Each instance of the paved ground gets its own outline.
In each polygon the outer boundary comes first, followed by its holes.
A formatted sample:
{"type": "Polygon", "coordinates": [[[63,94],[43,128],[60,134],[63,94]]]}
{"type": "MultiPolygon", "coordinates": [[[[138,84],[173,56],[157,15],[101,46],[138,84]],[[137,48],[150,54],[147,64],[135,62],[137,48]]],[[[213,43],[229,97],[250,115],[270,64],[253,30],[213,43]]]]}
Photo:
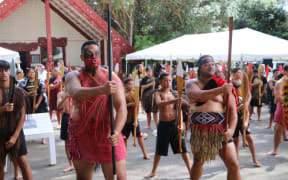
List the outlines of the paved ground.
{"type": "MultiPolygon", "coordinates": [[[[272,149],[273,137],[273,129],[264,129],[268,121],[269,116],[267,107],[263,107],[262,121],[256,121],[256,115],[252,115],[251,128],[255,142],[258,160],[263,164],[263,167],[257,168],[253,166],[250,152],[247,148],[243,149],[241,146],[240,153],[240,158],[241,178],[247,180],[288,180],[288,173],[287,169],[288,165],[288,142],[281,142],[278,156],[269,156],[265,154],[272,149]]],[[[63,173],[63,169],[67,167],[67,163],[64,151],[64,142],[59,139],[59,130],[54,128],[55,132],[57,153],[57,166],[49,166],[49,156],[48,145],[41,145],[39,140],[27,144],[29,153],[28,158],[30,164],[33,172],[33,176],[35,180],[66,180],[75,179],[75,172],[63,173]]],[[[188,180],[189,178],[188,173],[180,155],[173,155],[170,149],[168,157],[163,157],[160,162],[157,172],[157,177],[153,178],[159,180],[188,180]]],[[[138,144],[135,149],[132,145],[132,138],[130,138],[128,149],[127,170],[128,180],[142,180],[144,175],[152,169],[153,160],[144,160],[138,144]]],[[[202,179],[207,180],[219,180],[226,179],[226,171],[223,163],[218,157],[217,160],[205,165],[202,179]]],[[[148,153],[153,159],[155,146],[155,138],[152,134],[152,130],[143,130],[149,134],[149,136],[145,143],[148,153]]],[[[95,174],[94,179],[100,180],[104,179],[101,170],[98,170],[95,174]]],[[[12,178],[13,167],[10,163],[8,172],[6,175],[6,179],[12,178]]],[[[140,114],[140,122],[143,128],[146,124],[146,119],[144,114],[140,114]]],[[[56,125],[54,121],[52,125],[56,125]]],[[[190,157],[193,157],[190,152],[190,157]]]]}

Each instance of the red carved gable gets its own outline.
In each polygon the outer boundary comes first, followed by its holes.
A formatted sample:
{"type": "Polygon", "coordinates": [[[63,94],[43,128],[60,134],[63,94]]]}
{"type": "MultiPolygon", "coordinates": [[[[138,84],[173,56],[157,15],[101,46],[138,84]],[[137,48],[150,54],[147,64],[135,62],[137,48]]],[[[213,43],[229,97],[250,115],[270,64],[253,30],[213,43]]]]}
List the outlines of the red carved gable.
{"type": "MultiPolygon", "coordinates": [[[[51,0],[51,6],[50,4],[51,9],[59,15],[66,21],[70,24],[83,35],[88,39],[91,37],[91,32],[88,32],[90,28],[85,29],[85,23],[94,26],[92,26],[96,34],[101,37],[107,39],[107,24],[105,20],[99,15],[83,0],[51,0]],[[55,4],[66,4],[62,8],[66,7],[67,11],[72,9],[76,15],[78,13],[86,19],[83,22],[84,26],[80,27],[77,22],[69,20],[65,15],[61,13],[64,9],[57,9],[57,6],[53,6],[53,2],[55,4]]],[[[133,52],[134,50],[129,44],[116,30],[112,28],[111,38],[112,38],[113,57],[114,63],[113,61],[114,67],[117,62],[121,65],[122,63],[121,58],[121,54],[127,54],[133,52]]],[[[29,0],[5,0],[0,3],[0,22],[10,15],[29,0]]],[[[120,67],[120,73],[122,70],[121,66],[120,67]]],[[[81,18],[76,19],[81,21],[81,18]]],[[[101,38],[97,40],[102,40],[101,38]]]]}
{"type": "Polygon", "coordinates": [[[15,11],[29,0],[4,0],[4,1],[0,3],[0,22],[10,15],[12,13],[15,11]]]}

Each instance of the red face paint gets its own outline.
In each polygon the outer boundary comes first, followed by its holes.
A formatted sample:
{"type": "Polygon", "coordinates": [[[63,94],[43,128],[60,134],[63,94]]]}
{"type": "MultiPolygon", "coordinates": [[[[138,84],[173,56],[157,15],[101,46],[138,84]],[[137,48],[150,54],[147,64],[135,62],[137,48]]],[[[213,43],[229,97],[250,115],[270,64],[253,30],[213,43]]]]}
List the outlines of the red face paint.
{"type": "Polygon", "coordinates": [[[100,58],[98,57],[92,57],[90,58],[86,58],[84,59],[85,67],[89,68],[90,69],[94,69],[99,67],[100,63],[100,58]]]}

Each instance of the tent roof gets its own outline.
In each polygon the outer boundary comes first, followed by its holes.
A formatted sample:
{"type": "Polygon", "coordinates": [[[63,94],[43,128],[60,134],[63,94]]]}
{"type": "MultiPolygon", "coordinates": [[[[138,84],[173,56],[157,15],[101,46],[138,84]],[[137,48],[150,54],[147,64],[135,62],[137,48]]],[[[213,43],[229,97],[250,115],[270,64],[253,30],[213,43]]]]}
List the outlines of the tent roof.
{"type": "Polygon", "coordinates": [[[10,64],[13,58],[15,61],[15,62],[19,63],[19,57],[20,59],[19,53],[14,51],[10,50],[0,47],[0,60],[5,60],[9,62],[10,64]]]}
{"type": "MultiPolygon", "coordinates": [[[[228,45],[229,31],[221,32],[201,34],[185,35],[180,37],[160,44],[146,49],[129,54],[126,56],[126,60],[136,60],[143,59],[147,60],[151,59],[156,60],[179,60],[177,59],[185,60],[198,59],[202,55],[208,54],[213,56],[215,60],[221,60],[226,61],[228,57],[228,45]]],[[[245,29],[233,30],[232,51],[232,60],[236,61],[240,61],[242,59],[246,61],[258,61],[264,58],[282,59],[288,59],[288,41],[280,38],[259,32],[248,28],[243,28],[245,29]]]]}

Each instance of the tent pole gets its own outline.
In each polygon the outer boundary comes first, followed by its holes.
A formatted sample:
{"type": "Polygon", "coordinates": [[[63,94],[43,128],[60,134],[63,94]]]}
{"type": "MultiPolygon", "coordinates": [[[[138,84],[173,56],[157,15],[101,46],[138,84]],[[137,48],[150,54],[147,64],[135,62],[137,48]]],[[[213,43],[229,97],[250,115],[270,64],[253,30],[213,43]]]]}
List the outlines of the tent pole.
{"type": "Polygon", "coordinates": [[[128,73],[127,75],[128,69],[127,71],[128,64],[127,66],[128,63],[126,58],[125,61],[125,74],[127,78],[128,73]]]}

